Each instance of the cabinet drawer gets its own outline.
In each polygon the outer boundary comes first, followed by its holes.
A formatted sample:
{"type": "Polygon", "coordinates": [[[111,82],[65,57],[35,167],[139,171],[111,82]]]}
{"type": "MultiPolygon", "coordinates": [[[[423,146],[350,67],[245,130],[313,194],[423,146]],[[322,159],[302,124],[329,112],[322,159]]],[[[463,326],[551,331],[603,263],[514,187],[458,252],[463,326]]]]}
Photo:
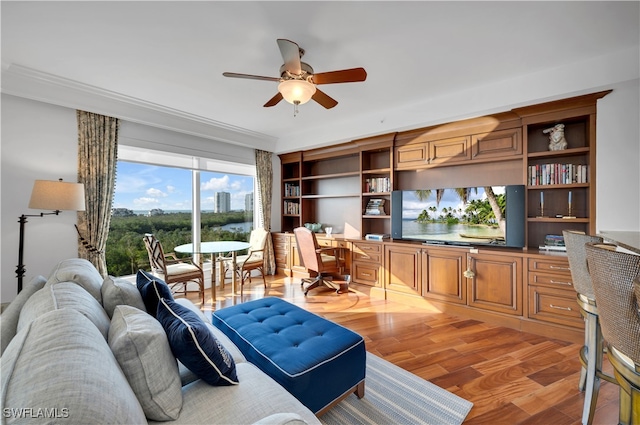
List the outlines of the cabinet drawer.
{"type": "Polygon", "coordinates": [[[355,262],[354,261],[353,266],[352,280],[356,283],[374,286],[380,286],[379,281],[379,274],[380,266],[376,264],[355,262]]]}
{"type": "Polygon", "coordinates": [[[529,271],[536,271],[551,272],[558,275],[562,275],[571,276],[568,260],[565,258],[559,258],[529,258],[528,265],[529,271]]]}
{"type": "Polygon", "coordinates": [[[574,291],[573,283],[570,275],[565,274],[547,273],[542,273],[533,271],[530,271],[528,281],[529,285],[547,285],[558,288],[564,289],[570,291],[574,291]]]}
{"type": "Polygon", "coordinates": [[[380,264],[382,261],[382,244],[377,244],[354,242],[353,245],[353,262],[357,261],[374,262],[380,264]]]}
{"type": "Polygon", "coordinates": [[[576,301],[576,295],[567,291],[551,288],[539,286],[529,286],[529,318],[538,320],[566,325],[574,327],[583,327],[583,319],[576,301]]]}
{"type": "Polygon", "coordinates": [[[317,242],[319,246],[324,247],[331,247],[332,245],[332,240],[328,239],[317,239],[317,242]]]}

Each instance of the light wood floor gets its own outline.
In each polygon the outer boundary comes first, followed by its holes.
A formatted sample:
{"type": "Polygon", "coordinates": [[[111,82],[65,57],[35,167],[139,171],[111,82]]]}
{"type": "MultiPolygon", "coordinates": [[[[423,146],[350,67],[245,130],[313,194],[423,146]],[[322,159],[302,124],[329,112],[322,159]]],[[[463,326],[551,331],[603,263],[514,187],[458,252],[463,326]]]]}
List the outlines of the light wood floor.
{"type": "MultiPolygon", "coordinates": [[[[231,285],[228,278],[224,291],[218,290],[217,302],[212,307],[209,289],[204,310],[209,315],[215,309],[266,296],[279,297],[353,330],[364,337],[367,350],[413,373],[474,403],[464,424],[580,424],[584,395],[577,390],[580,368],[578,357],[580,345],[538,336],[442,313],[428,306],[418,307],[369,297],[366,286],[352,285],[350,293],[339,295],[328,289],[311,290],[306,298],[300,288],[299,280],[278,276],[268,276],[266,291],[263,286],[261,277],[253,278],[253,283],[245,285],[244,296],[231,297],[231,285]]],[[[618,387],[603,380],[600,390],[594,424],[618,424],[618,387]]],[[[197,303],[198,299],[195,294],[188,297],[197,303]]],[[[607,363],[605,369],[612,373],[607,363]]]]}

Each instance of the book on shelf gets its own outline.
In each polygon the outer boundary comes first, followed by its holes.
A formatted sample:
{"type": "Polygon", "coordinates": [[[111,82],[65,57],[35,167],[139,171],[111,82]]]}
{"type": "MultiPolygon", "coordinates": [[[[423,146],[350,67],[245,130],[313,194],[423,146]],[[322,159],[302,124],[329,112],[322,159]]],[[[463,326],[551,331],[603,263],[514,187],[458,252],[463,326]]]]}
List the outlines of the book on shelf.
{"type": "Polygon", "coordinates": [[[390,177],[380,177],[378,178],[366,178],[365,183],[364,192],[369,193],[375,193],[390,192],[391,190],[390,177]]]}
{"type": "Polygon", "coordinates": [[[566,246],[556,246],[544,245],[540,245],[539,248],[541,250],[553,251],[557,251],[566,252],[566,246]]]}
{"type": "Polygon", "coordinates": [[[284,207],[283,212],[284,214],[293,215],[298,215],[300,212],[300,206],[298,202],[286,201],[284,201],[284,207]]]}
{"type": "Polygon", "coordinates": [[[547,234],[544,241],[544,245],[549,246],[565,246],[564,236],[560,235],[547,234]]]}
{"type": "Polygon", "coordinates": [[[381,241],[385,239],[390,238],[390,235],[388,234],[368,234],[365,236],[365,240],[376,241],[381,241]]]}
{"type": "Polygon", "coordinates": [[[386,200],[377,198],[375,199],[371,199],[369,200],[365,210],[365,215],[385,215],[384,206],[385,201],[386,200]]]}
{"type": "Polygon", "coordinates": [[[528,166],[528,182],[530,186],[565,184],[584,183],[588,183],[589,179],[589,165],[583,164],[569,164],[552,163],[548,164],[540,164],[528,166]]]}

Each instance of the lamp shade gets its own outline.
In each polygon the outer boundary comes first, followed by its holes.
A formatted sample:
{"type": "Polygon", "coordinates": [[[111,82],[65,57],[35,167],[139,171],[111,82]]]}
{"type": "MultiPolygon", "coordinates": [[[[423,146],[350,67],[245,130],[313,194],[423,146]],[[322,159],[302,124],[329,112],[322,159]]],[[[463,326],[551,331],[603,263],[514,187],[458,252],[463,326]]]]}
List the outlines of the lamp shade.
{"type": "Polygon", "coordinates": [[[85,203],[84,184],[59,181],[35,180],[29,204],[29,208],[33,209],[56,210],[60,210],[85,211],[85,203]]]}
{"type": "Polygon", "coordinates": [[[278,87],[278,90],[286,101],[292,104],[303,104],[309,101],[316,91],[315,85],[305,80],[297,80],[293,79],[291,80],[286,80],[280,83],[278,87]]]}

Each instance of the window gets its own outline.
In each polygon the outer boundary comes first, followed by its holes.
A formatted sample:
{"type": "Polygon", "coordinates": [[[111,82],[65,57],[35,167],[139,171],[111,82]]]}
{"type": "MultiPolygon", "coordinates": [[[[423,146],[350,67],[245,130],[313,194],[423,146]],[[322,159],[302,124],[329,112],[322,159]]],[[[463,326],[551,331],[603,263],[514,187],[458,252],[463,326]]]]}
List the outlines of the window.
{"type": "Polygon", "coordinates": [[[142,239],[143,233],[154,233],[161,242],[165,251],[170,251],[177,245],[202,240],[248,240],[250,231],[261,221],[254,213],[255,175],[255,167],[247,165],[198,158],[120,146],[110,232],[106,250],[108,273],[116,276],[134,274],[140,268],[148,269],[148,257],[142,239]]]}

